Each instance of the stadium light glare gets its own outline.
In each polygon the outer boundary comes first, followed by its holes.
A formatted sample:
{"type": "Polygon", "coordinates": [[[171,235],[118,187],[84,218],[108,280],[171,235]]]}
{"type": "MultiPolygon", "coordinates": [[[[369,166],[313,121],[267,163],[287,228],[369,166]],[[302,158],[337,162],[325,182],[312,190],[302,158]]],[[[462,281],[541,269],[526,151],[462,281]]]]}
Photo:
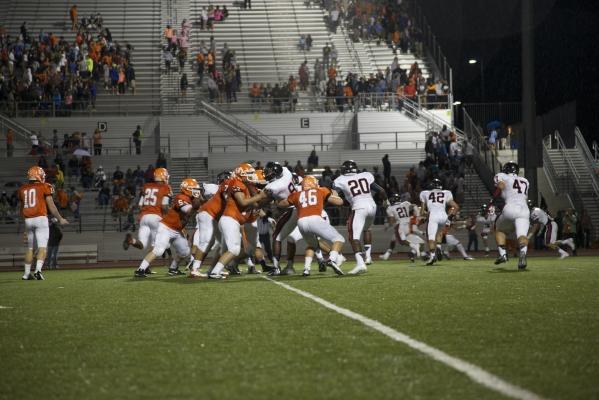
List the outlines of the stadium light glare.
{"type": "Polygon", "coordinates": [[[469,59],[468,62],[470,64],[476,64],[478,61],[475,59],[469,59]]]}
{"type": "Polygon", "coordinates": [[[460,101],[454,101],[453,104],[453,106],[461,105],[463,103],[460,101]]]}

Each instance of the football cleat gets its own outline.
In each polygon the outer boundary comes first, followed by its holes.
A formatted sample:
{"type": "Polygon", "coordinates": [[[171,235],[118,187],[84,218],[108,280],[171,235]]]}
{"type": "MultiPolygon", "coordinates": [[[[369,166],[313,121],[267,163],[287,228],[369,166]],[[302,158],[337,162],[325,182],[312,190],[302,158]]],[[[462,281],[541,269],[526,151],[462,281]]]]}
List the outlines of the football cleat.
{"type": "Polygon", "coordinates": [[[148,275],[156,274],[156,272],[152,271],[150,267],[147,267],[145,270],[145,274],[148,275]]]}
{"type": "Polygon", "coordinates": [[[34,278],[33,274],[29,273],[30,274],[24,275],[22,276],[22,280],[35,280],[35,276],[34,278]]]}
{"type": "Polygon", "coordinates": [[[226,266],[225,268],[229,273],[231,275],[241,275],[241,271],[238,269],[237,265],[229,265],[231,266],[226,266]]]}
{"type": "Polygon", "coordinates": [[[329,261],[328,260],[327,265],[330,266],[337,275],[344,275],[343,271],[341,270],[337,264],[333,261],[329,261]]]}
{"type": "Polygon", "coordinates": [[[437,247],[435,251],[435,254],[436,260],[440,261],[443,260],[444,256],[443,251],[439,248],[437,247]]]}
{"type": "Polygon", "coordinates": [[[218,273],[212,273],[208,275],[208,279],[226,279],[227,277],[228,276],[218,273]]]}
{"type": "Polygon", "coordinates": [[[443,256],[446,260],[450,260],[451,258],[449,252],[443,252],[443,256]]]}
{"type": "Polygon", "coordinates": [[[191,270],[188,276],[190,278],[205,278],[209,275],[200,272],[199,270],[191,270]]]}
{"type": "Polygon", "coordinates": [[[476,259],[470,256],[468,256],[463,258],[463,259],[467,261],[471,261],[476,259]]]}
{"type": "Polygon", "coordinates": [[[277,267],[273,267],[268,273],[267,275],[270,276],[277,276],[281,274],[281,270],[277,267]]]}
{"type": "Polygon", "coordinates": [[[348,272],[350,275],[354,275],[358,274],[365,273],[367,272],[367,268],[366,265],[358,265],[348,272]]]}
{"type": "Polygon", "coordinates": [[[169,267],[168,274],[168,275],[173,276],[185,275],[186,274],[178,269],[179,268],[171,269],[169,267]]]}
{"type": "Polygon", "coordinates": [[[141,278],[145,278],[147,276],[144,270],[138,269],[134,272],[134,277],[141,278]]]}
{"type": "Polygon", "coordinates": [[[500,256],[495,260],[494,264],[497,265],[504,263],[506,263],[508,260],[508,258],[506,254],[500,256]]]}
{"type": "Polygon", "coordinates": [[[367,265],[371,265],[372,263],[372,259],[371,257],[367,257],[365,260],[365,264],[367,265]]]}
{"type": "Polygon", "coordinates": [[[379,256],[380,259],[384,260],[388,260],[391,254],[391,253],[387,251],[387,252],[384,253],[379,256]]]}
{"type": "Polygon", "coordinates": [[[320,260],[319,262],[318,260],[319,268],[319,272],[326,272],[326,262],[324,260],[320,260]]]}
{"type": "Polygon", "coordinates": [[[283,275],[294,275],[296,271],[295,270],[293,267],[293,266],[288,265],[287,267],[282,270],[280,274],[283,275]]]}
{"type": "Polygon", "coordinates": [[[310,271],[311,273],[310,269],[304,269],[303,274],[302,272],[302,276],[306,277],[309,276],[310,276],[310,271]]]}
{"type": "Polygon", "coordinates": [[[123,242],[123,249],[127,251],[131,243],[132,237],[131,233],[127,233],[125,238],[123,242]]]}
{"type": "Polygon", "coordinates": [[[261,272],[257,270],[255,266],[253,265],[249,267],[248,266],[247,274],[261,274],[261,272]]]}
{"type": "Polygon", "coordinates": [[[437,260],[437,258],[435,254],[433,254],[428,260],[425,264],[426,266],[430,266],[434,265],[434,264],[437,260]]]}
{"type": "Polygon", "coordinates": [[[567,253],[562,253],[559,258],[562,259],[569,257],[570,255],[566,252],[567,253]]]}
{"type": "Polygon", "coordinates": [[[520,251],[518,263],[518,268],[519,270],[523,270],[526,269],[527,265],[527,255],[524,251],[520,251]]]}
{"type": "Polygon", "coordinates": [[[415,260],[416,255],[412,250],[409,254],[409,258],[412,263],[416,261],[415,260]]]}
{"type": "Polygon", "coordinates": [[[42,275],[41,271],[37,271],[39,272],[35,272],[33,275],[36,281],[37,280],[44,280],[44,276],[42,275]]]}
{"type": "Polygon", "coordinates": [[[347,260],[346,257],[341,254],[339,254],[337,258],[336,263],[338,267],[341,267],[343,263],[347,260]]]}

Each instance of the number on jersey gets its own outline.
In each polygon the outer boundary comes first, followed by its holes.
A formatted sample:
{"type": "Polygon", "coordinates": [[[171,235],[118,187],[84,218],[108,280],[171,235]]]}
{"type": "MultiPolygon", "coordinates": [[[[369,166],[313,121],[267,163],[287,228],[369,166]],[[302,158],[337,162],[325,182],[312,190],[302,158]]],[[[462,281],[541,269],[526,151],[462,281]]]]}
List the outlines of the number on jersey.
{"type": "Polygon", "coordinates": [[[302,208],[307,208],[305,207],[316,205],[317,203],[316,189],[310,189],[310,190],[304,191],[300,193],[299,200],[301,204],[302,208]]]}
{"type": "Polygon", "coordinates": [[[296,192],[296,188],[293,182],[290,182],[288,186],[288,190],[290,194],[296,192]]]}
{"type": "Polygon", "coordinates": [[[143,205],[148,206],[155,206],[157,203],[157,197],[156,195],[158,191],[158,189],[154,188],[146,188],[143,201],[143,205]]]}
{"type": "Polygon", "coordinates": [[[528,184],[526,181],[522,180],[515,179],[513,184],[513,188],[518,194],[522,194],[523,192],[526,196],[527,195],[528,189],[528,184]]]}
{"type": "Polygon", "coordinates": [[[396,210],[398,214],[399,218],[407,218],[409,217],[409,213],[405,207],[397,207],[396,210]]]}
{"type": "Polygon", "coordinates": [[[359,195],[364,194],[370,193],[370,187],[366,178],[361,178],[357,180],[352,180],[348,181],[350,192],[354,197],[359,195]]]}
{"type": "Polygon", "coordinates": [[[431,192],[428,198],[428,200],[432,202],[433,203],[443,203],[444,201],[445,193],[443,192],[431,192]]]}
{"type": "Polygon", "coordinates": [[[36,197],[37,199],[36,192],[36,188],[32,188],[25,191],[24,190],[23,197],[23,208],[32,208],[36,206],[36,197]]]}

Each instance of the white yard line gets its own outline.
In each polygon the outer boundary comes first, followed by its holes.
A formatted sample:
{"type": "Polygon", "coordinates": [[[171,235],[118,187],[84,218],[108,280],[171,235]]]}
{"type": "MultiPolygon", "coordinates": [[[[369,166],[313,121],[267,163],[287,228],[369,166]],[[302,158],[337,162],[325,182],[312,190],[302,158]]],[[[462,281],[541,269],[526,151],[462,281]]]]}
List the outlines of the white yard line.
{"type": "Polygon", "coordinates": [[[335,312],[358,322],[416,350],[468,376],[471,380],[499,393],[515,399],[528,400],[541,400],[542,397],[530,391],[512,384],[471,363],[450,355],[425,343],[414,339],[409,336],[379,322],[347,309],[338,306],[330,302],[308,292],[293,287],[287,284],[262,276],[265,279],[288,290],[311,300],[335,312]]]}
{"type": "Polygon", "coordinates": [[[1,306],[0,304],[0,309],[11,309],[14,307],[6,306],[1,306]]]}

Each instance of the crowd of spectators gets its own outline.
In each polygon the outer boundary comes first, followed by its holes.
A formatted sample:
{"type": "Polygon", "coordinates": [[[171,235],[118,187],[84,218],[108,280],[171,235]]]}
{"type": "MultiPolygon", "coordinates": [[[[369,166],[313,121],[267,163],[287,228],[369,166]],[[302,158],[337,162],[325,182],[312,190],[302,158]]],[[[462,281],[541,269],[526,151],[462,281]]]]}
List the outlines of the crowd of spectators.
{"type": "Polygon", "coordinates": [[[75,32],[75,40],[69,41],[64,37],[42,29],[36,34],[30,31],[26,21],[21,25],[19,35],[10,36],[4,27],[0,27],[0,104],[3,111],[13,115],[19,110],[30,110],[37,116],[53,112],[57,115],[69,115],[74,111],[95,108],[99,84],[114,95],[124,95],[129,88],[135,94],[135,71],[131,61],[132,46],[128,43],[122,44],[114,41],[110,29],[104,26],[100,13],[78,19],[71,11],[73,22],[72,27],[75,32]]]}

